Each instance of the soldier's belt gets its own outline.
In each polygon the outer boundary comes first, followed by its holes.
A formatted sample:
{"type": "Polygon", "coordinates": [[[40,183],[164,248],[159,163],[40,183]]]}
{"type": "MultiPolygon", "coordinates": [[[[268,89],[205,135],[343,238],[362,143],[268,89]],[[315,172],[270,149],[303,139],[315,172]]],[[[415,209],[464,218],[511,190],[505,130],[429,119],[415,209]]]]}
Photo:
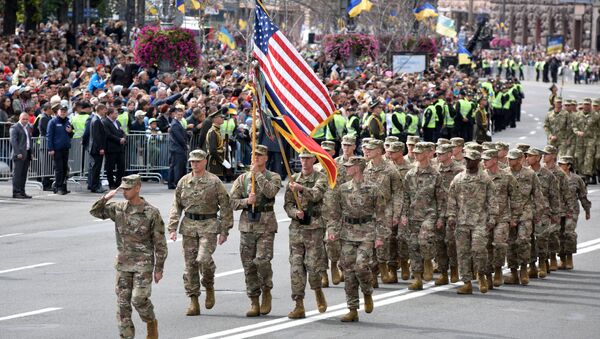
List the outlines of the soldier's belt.
{"type": "Polygon", "coordinates": [[[185,217],[196,221],[200,221],[205,220],[217,218],[217,214],[194,214],[185,212],[185,217]]]}
{"type": "Polygon", "coordinates": [[[372,217],[370,216],[365,216],[367,217],[357,218],[344,217],[344,221],[347,223],[352,224],[361,224],[366,223],[372,221],[372,217]]]}
{"type": "Polygon", "coordinates": [[[263,213],[264,212],[272,212],[274,211],[273,206],[268,206],[258,207],[258,206],[253,209],[251,208],[253,207],[244,208],[243,210],[247,212],[263,213]]]}

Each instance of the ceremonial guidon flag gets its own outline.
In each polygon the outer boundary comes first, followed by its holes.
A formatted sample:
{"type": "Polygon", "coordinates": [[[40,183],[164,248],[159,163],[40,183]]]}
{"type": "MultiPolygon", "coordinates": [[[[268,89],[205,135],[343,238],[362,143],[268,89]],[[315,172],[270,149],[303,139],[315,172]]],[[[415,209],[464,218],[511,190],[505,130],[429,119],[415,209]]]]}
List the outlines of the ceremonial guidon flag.
{"type": "Polygon", "coordinates": [[[325,87],[294,47],[271,20],[261,1],[256,0],[253,46],[253,57],[259,62],[259,71],[264,79],[264,94],[266,106],[280,118],[273,119],[274,126],[298,153],[304,148],[316,155],[327,172],[330,185],[334,186],[337,171],[332,157],[325,151],[309,136],[318,129],[326,125],[333,114],[335,107],[325,87]]]}

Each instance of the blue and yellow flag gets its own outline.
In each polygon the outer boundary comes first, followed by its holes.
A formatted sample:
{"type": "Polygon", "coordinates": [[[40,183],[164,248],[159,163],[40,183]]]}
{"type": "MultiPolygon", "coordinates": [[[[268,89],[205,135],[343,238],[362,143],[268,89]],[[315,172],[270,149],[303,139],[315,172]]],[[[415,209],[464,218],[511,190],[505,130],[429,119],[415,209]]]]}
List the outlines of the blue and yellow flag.
{"type": "Polygon", "coordinates": [[[244,20],[240,18],[238,22],[239,27],[242,31],[246,29],[247,25],[247,21],[244,20]]]}
{"type": "Polygon", "coordinates": [[[201,7],[200,1],[196,0],[191,0],[192,7],[196,10],[200,9],[201,7]]]}
{"type": "Polygon", "coordinates": [[[455,24],[454,20],[442,15],[440,15],[439,14],[436,28],[436,32],[439,34],[452,38],[456,37],[457,33],[455,28],[455,24]]]}
{"type": "Polygon", "coordinates": [[[235,49],[236,45],[235,41],[233,37],[225,27],[221,27],[218,33],[217,34],[217,40],[225,44],[231,49],[235,49]]]}
{"type": "Polygon", "coordinates": [[[463,45],[459,44],[458,45],[458,61],[459,65],[470,64],[472,55],[471,54],[463,45]]]}
{"type": "Polygon", "coordinates": [[[185,14],[185,0],[176,0],[176,7],[181,13],[185,14]]]}
{"type": "Polygon", "coordinates": [[[418,7],[413,10],[415,17],[417,21],[422,21],[427,18],[432,17],[436,17],[438,16],[437,9],[432,5],[428,3],[426,3],[418,7]]]}
{"type": "Polygon", "coordinates": [[[351,0],[347,10],[348,15],[352,18],[357,16],[362,13],[360,12],[366,11],[370,11],[373,5],[369,0],[351,0]]]}

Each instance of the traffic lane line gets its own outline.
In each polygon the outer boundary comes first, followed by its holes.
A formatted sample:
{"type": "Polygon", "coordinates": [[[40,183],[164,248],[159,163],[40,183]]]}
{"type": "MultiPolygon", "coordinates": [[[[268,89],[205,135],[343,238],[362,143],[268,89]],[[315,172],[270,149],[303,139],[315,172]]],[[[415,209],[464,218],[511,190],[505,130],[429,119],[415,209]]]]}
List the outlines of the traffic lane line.
{"type": "Polygon", "coordinates": [[[25,233],[10,233],[12,234],[8,234],[0,235],[0,239],[1,238],[16,236],[22,235],[25,233]]]}
{"type": "Polygon", "coordinates": [[[16,314],[3,317],[0,317],[0,321],[10,320],[12,319],[21,318],[29,316],[41,314],[59,310],[63,309],[62,308],[54,307],[49,307],[51,308],[47,308],[16,314]]]}
{"type": "Polygon", "coordinates": [[[3,274],[18,271],[29,269],[31,269],[41,267],[52,265],[56,264],[55,263],[49,262],[45,263],[43,263],[25,266],[9,269],[0,271],[0,274],[3,274]]]}
{"type": "MultiPolygon", "coordinates": [[[[246,338],[265,334],[299,326],[329,318],[342,315],[346,313],[347,303],[342,303],[328,307],[328,311],[322,314],[315,310],[306,313],[306,318],[298,320],[294,320],[284,317],[263,322],[190,338],[193,339],[200,339],[219,338],[223,337],[230,338],[246,338]]],[[[463,285],[458,283],[441,286],[434,286],[434,281],[423,285],[423,291],[409,291],[407,288],[395,291],[377,295],[373,295],[374,306],[379,307],[396,303],[428,295],[434,293],[451,289],[463,285]]],[[[598,238],[578,245],[578,251],[574,256],[600,250],[600,238],[598,238]]],[[[361,301],[360,311],[364,310],[364,303],[361,301]]],[[[504,273],[510,271],[505,268],[504,273]]]]}

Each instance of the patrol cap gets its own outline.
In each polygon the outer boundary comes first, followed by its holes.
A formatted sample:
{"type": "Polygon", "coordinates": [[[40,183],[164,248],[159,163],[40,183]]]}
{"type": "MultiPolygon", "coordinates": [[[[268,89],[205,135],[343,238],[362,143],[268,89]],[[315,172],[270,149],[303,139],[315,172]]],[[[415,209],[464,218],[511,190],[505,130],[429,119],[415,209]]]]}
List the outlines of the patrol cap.
{"type": "Polygon", "coordinates": [[[436,144],[432,142],[422,142],[429,151],[435,151],[436,147],[436,144]]]}
{"type": "Polygon", "coordinates": [[[483,150],[483,146],[475,142],[470,142],[466,144],[465,145],[465,150],[474,150],[481,153],[483,150]]]}
{"type": "Polygon", "coordinates": [[[449,144],[440,144],[442,145],[438,145],[436,149],[436,154],[443,154],[451,152],[453,150],[453,146],[449,144]]]}
{"type": "Polygon", "coordinates": [[[188,161],[201,161],[206,159],[207,155],[205,151],[201,150],[197,149],[199,150],[194,150],[189,153],[189,157],[188,161]]]}
{"type": "Polygon", "coordinates": [[[455,137],[450,139],[451,144],[456,147],[459,146],[464,146],[465,141],[464,140],[464,139],[459,137],[455,137]]]}
{"type": "Polygon", "coordinates": [[[395,136],[387,136],[385,139],[385,143],[390,143],[399,141],[399,138],[395,136]]]}
{"type": "Polygon", "coordinates": [[[384,142],[381,140],[375,139],[368,140],[370,141],[363,146],[367,149],[375,149],[379,148],[383,149],[384,147],[384,142]]]}
{"type": "Polygon", "coordinates": [[[481,155],[481,158],[485,160],[488,160],[499,157],[498,156],[498,151],[494,149],[487,149],[489,150],[485,150],[481,155]]]}
{"type": "Polygon", "coordinates": [[[121,188],[128,189],[134,187],[138,185],[141,185],[141,178],[138,174],[134,174],[132,175],[126,176],[122,178],[122,181],[120,186],[118,187],[121,188]]]}
{"type": "Polygon", "coordinates": [[[573,157],[571,156],[563,156],[559,158],[558,163],[561,164],[573,164],[573,157]]]}
{"type": "Polygon", "coordinates": [[[261,155],[265,156],[268,155],[268,150],[267,146],[263,145],[256,145],[255,152],[256,155],[261,155]]]}
{"type": "Polygon", "coordinates": [[[363,138],[362,140],[361,147],[365,147],[372,139],[373,141],[373,138],[367,137],[368,138],[363,138]]]}
{"type": "Polygon", "coordinates": [[[343,136],[341,144],[344,145],[355,145],[356,143],[356,137],[350,135],[347,135],[343,136]]]}
{"type": "Polygon", "coordinates": [[[555,146],[551,145],[546,145],[543,150],[544,153],[547,154],[556,154],[558,153],[558,149],[555,146]]]}
{"type": "Polygon", "coordinates": [[[429,150],[426,144],[422,142],[418,142],[417,144],[416,142],[414,149],[413,148],[413,153],[423,153],[429,150]]]}
{"type": "Polygon", "coordinates": [[[567,99],[564,101],[565,105],[575,105],[576,103],[576,101],[572,99],[567,99]]]}
{"type": "Polygon", "coordinates": [[[388,148],[385,150],[388,152],[403,152],[405,147],[403,142],[399,141],[397,141],[389,144],[388,148]]]}
{"type": "Polygon", "coordinates": [[[525,153],[529,150],[531,146],[527,144],[521,143],[517,143],[516,146],[516,148],[520,150],[524,153],[525,153]]]}
{"type": "Polygon", "coordinates": [[[465,153],[464,157],[471,160],[480,160],[481,158],[481,153],[473,149],[468,149],[465,153]]]}
{"type": "Polygon", "coordinates": [[[324,150],[329,151],[335,151],[335,142],[331,141],[323,141],[322,143],[321,141],[321,146],[324,150]]]}
{"type": "Polygon", "coordinates": [[[409,136],[408,135],[406,144],[409,145],[415,145],[420,141],[420,137],[418,136],[409,136]]]}
{"type": "Polygon", "coordinates": [[[495,144],[496,151],[497,150],[508,150],[509,148],[509,144],[505,142],[501,141],[497,141],[495,144]]]}
{"type": "Polygon", "coordinates": [[[483,150],[488,150],[495,149],[495,143],[493,142],[485,141],[487,142],[483,142],[482,145],[483,150]]]}
{"type": "Polygon", "coordinates": [[[596,106],[600,106],[600,99],[594,99],[592,102],[593,105],[596,106]]]}
{"type": "Polygon", "coordinates": [[[316,158],[316,156],[307,150],[305,149],[303,149],[301,153],[299,155],[300,158],[316,158]]]}
{"type": "Polygon", "coordinates": [[[592,99],[590,98],[584,98],[582,102],[584,103],[582,104],[590,104],[592,103],[592,99]]]}
{"type": "Polygon", "coordinates": [[[508,159],[513,160],[519,159],[523,157],[523,153],[521,150],[517,149],[510,149],[507,157],[508,159]]]}
{"type": "Polygon", "coordinates": [[[563,101],[562,97],[556,97],[554,100],[555,104],[557,102],[562,103],[563,101]]]}
{"type": "Polygon", "coordinates": [[[452,142],[448,139],[444,138],[439,138],[437,141],[437,145],[442,145],[449,144],[452,142]]]}
{"type": "Polygon", "coordinates": [[[361,169],[364,169],[366,166],[366,160],[361,156],[351,156],[343,165],[346,167],[350,167],[356,165],[362,166],[361,167],[361,169]]]}
{"type": "Polygon", "coordinates": [[[537,148],[531,148],[525,152],[528,155],[537,156],[541,156],[546,153],[544,151],[537,148]]]}

